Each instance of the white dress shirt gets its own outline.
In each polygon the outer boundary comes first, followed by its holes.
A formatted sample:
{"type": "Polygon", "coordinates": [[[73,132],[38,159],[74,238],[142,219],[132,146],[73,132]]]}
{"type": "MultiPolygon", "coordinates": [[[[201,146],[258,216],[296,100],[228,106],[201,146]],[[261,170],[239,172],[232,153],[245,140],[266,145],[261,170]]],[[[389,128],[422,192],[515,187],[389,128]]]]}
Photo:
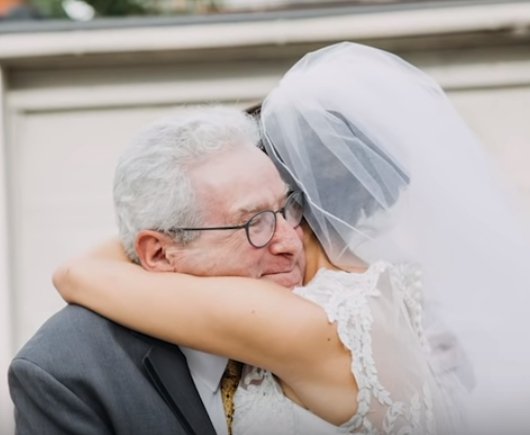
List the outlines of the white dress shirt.
{"type": "Polygon", "coordinates": [[[228,361],[227,358],[199,351],[181,346],[180,348],[186,358],[191,375],[205,408],[209,415],[217,435],[228,435],[228,430],[224,410],[220,388],[220,382],[228,361]]]}

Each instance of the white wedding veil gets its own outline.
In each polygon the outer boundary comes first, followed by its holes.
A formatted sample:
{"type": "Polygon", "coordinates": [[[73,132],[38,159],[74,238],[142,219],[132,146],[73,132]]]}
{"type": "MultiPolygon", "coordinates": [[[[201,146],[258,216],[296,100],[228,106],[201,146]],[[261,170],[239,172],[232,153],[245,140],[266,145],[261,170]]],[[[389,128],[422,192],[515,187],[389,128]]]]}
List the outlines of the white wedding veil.
{"type": "Polygon", "coordinates": [[[347,268],[361,260],[368,263],[379,260],[416,262],[422,266],[425,292],[426,322],[434,309],[440,311],[447,326],[457,334],[475,370],[474,410],[488,415],[498,411],[498,422],[516,426],[530,411],[525,409],[530,402],[530,286],[530,245],[509,195],[481,144],[453,108],[442,90],[429,76],[396,56],[378,49],[351,43],[341,43],[308,54],[292,67],[263,103],[261,115],[265,149],[287,181],[304,191],[307,203],[306,218],[333,264],[347,268]]]}

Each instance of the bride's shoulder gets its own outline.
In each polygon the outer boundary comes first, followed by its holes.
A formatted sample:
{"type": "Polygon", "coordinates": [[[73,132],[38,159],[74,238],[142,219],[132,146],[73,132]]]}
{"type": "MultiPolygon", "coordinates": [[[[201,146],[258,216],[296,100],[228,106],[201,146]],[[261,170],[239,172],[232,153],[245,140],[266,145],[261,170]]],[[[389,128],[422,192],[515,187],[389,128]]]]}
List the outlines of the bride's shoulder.
{"type": "Polygon", "coordinates": [[[377,278],[384,274],[388,274],[397,279],[407,280],[411,280],[415,281],[421,277],[421,267],[418,263],[402,262],[394,263],[383,260],[379,260],[362,267],[336,269],[322,268],[318,270],[313,279],[308,285],[324,280],[344,280],[349,281],[356,280],[365,281],[377,278]]]}
{"type": "Polygon", "coordinates": [[[406,301],[410,302],[414,301],[421,304],[422,300],[423,286],[422,269],[420,265],[416,263],[406,262],[400,262],[394,263],[383,261],[379,261],[372,264],[367,271],[373,275],[373,279],[377,281],[377,287],[381,290],[386,288],[391,290],[393,293],[397,292],[402,294],[406,301]]]}
{"type": "Polygon", "coordinates": [[[407,294],[409,296],[415,299],[421,298],[421,294],[423,286],[422,269],[420,265],[416,263],[402,263],[391,264],[388,268],[388,272],[390,280],[393,286],[407,294]]]}
{"type": "Polygon", "coordinates": [[[322,292],[335,291],[339,288],[370,291],[380,287],[391,287],[398,291],[402,291],[411,296],[417,297],[417,293],[421,290],[422,284],[422,273],[421,268],[418,264],[402,262],[398,263],[393,263],[381,260],[372,263],[360,270],[331,269],[323,268],[318,271],[313,278],[306,286],[296,289],[296,292],[303,294],[306,291],[317,291],[322,292]]]}

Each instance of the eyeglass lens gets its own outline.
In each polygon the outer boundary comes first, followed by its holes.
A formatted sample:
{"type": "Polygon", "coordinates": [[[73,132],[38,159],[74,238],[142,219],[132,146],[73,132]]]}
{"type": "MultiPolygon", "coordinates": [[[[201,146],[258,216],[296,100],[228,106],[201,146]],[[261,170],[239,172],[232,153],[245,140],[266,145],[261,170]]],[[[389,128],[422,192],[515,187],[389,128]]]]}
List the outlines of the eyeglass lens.
{"type": "MultiPolygon", "coordinates": [[[[257,248],[264,247],[273,237],[276,227],[276,212],[272,211],[264,211],[255,215],[249,220],[247,228],[247,233],[250,243],[257,248]]],[[[303,208],[302,195],[298,192],[289,196],[284,208],[280,211],[288,224],[295,228],[300,224],[303,212],[303,208]]]]}

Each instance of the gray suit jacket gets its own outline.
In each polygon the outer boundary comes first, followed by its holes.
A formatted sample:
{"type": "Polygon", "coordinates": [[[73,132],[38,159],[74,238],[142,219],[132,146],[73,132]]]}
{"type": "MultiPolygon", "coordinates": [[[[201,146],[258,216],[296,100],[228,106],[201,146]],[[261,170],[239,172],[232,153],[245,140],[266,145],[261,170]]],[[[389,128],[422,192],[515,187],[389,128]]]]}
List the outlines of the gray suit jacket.
{"type": "Polygon", "coordinates": [[[139,434],[160,435],[216,435],[190,375],[185,359],[178,347],[147,337],[120,326],[80,306],[68,306],[48,320],[12,361],[9,371],[9,383],[11,395],[15,406],[16,434],[58,435],[65,434],[100,435],[114,434],[131,435],[139,434]]]}

